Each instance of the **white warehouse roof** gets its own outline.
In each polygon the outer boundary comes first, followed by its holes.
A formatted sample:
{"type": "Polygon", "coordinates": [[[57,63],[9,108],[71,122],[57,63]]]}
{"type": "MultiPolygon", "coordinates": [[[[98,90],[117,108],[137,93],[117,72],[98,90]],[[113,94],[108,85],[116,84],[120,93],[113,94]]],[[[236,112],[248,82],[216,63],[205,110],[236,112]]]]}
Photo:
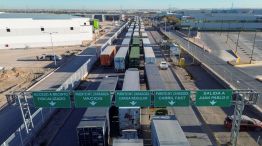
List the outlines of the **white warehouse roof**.
{"type": "Polygon", "coordinates": [[[87,24],[85,25],[90,25],[89,21],[91,20],[88,18],[81,18],[63,19],[41,19],[23,18],[18,18],[16,19],[0,19],[0,29],[4,29],[8,28],[12,29],[29,28],[38,28],[45,27],[50,28],[57,27],[61,28],[62,27],[71,27],[84,25],[85,22],[87,24]]]}

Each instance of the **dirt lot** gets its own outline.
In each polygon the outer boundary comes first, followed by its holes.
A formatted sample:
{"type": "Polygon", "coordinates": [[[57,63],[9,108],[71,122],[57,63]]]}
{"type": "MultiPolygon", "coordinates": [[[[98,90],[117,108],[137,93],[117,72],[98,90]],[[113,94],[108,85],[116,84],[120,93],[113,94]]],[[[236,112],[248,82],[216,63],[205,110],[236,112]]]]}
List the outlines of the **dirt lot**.
{"type": "MultiPolygon", "coordinates": [[[[6,99],[5,94],[9,93],[12,91],[24,90],[29,87],[38,80],[42,77],[53,71],[55,68],[53,61],[18,61],[18,59],[30,57],[28,58],[34,58],[43,54],[52,54],[51,46],[47,48],[42,48],[22,49],[4,50],[0,50],[0,66],[5,69],[0,71],[0,108],[6,104],[6,99]]],[[[58,61],[57,67],[64,63],[72,54],[77,53],[86,48],[87,47],[75,46],[71,46],[69,47],[55,47],[55,54],[64,56],[62,61],[58,61]]]]}

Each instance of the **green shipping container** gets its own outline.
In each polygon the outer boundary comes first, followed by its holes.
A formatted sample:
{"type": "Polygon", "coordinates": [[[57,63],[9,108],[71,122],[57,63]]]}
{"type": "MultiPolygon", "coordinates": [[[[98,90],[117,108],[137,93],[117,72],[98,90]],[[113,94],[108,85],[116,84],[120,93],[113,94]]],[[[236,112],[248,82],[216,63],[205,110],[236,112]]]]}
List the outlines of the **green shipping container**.
{"type": "Polygon", "coordinates": [[[132,67],[137,68],[138,68],[140,63],[140,48],[138,47],[131,47],[131,50],[129,56],[129,68],[134,68],[132,67]]]}
{"type": "Polygon", "coordinates": [[[134,37],[133,36],[132,46],[141,46],[141,42],[140,38],[134,37]]]}
{"type": "Polygon", "coordinates": [[[100,28],[99,24],[99,20],[98,19],[94,19],[93,21],[93,25],[95,29],[99,29],[100,28]]]}

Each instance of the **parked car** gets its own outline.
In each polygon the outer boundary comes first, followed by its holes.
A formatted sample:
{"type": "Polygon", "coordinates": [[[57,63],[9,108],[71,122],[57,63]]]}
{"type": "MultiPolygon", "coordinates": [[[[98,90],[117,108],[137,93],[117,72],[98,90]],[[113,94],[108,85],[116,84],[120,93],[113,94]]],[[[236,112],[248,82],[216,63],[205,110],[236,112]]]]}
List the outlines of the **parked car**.
{"type": "Polygon", "coordinates": [[[159,67],[160,65],[160,69],[168,69],[168,63],[165,61],[161,61],[159,67]]]}
{"type": "MultiPolygon", "coordinates": [[[[251,131],[255,130],[258,131],[262,130],[262,122],[260,120],[253,118],[251,118],[245,115],[242,115],[241,119],[240,130],[241,131],[251,131]]],[[[234,117],[232,114],[231,116],[227,116],[224,121],[224,124],[225,128],[229,129],[229,131],[232,127],[232,125],[234,117]]]]}

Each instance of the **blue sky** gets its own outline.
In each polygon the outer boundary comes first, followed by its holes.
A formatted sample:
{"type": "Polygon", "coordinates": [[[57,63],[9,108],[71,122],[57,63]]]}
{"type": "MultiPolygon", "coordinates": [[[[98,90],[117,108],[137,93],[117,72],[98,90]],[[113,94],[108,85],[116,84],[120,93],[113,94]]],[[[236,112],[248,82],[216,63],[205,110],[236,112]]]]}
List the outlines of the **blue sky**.
{"type": "Polygon", "coordinates": [[[186,8],[191,8],[195,9],[200,8],[230,8],[232,4],[234,8],[262,8],[262,0],[0,0],[0,8],[51,8],[49,9],[56,8],[79,9],[121,9],[119,8],[127,9],[150,8],[157,9],[169,8],[169,7],[181,9],[186,8]]]}

